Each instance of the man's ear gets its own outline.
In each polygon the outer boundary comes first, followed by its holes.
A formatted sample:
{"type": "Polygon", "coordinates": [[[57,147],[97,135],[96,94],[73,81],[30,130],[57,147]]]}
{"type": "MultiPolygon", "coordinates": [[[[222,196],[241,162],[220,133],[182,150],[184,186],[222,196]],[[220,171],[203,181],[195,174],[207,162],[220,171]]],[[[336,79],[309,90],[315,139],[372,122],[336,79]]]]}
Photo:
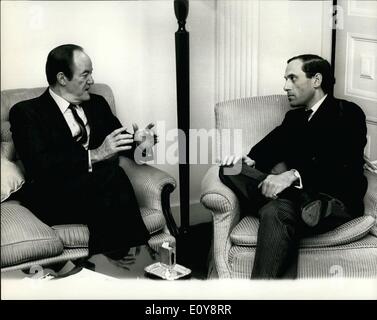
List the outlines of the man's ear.
{"type": "Polygon", "coordinates": [[[313,78],[313,84],[314,88],[318,88],[321,87],[322,81],[323,78],[321,73],[317,73],[313,76],[312,80],[313,78]]]}
{"type": "Polygon", "coordinates": [[[57,77],[57,81],[61,86],[65,86],[66,84],[66,78],[63,72],[59,72],[56,76],[57,77]]]}

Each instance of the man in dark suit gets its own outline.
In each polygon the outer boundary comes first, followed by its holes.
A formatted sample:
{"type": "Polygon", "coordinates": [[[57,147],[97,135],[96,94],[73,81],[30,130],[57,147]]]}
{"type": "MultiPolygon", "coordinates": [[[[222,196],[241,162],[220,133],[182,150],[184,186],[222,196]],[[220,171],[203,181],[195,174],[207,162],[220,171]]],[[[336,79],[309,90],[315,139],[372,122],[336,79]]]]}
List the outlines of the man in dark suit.
{"type": "Polygon", "coordinates": [[[107,102],[102,96],[88,93],[94,81],[92,75],[92,62],[82,48],[76,45],[63,45],[54,49],[49,53],[46,64],[46,72],[49,88],[39,97],[19,103],[12,107],[10,114],[11,129],[16,149],[25,167],[28,183],[24,196],[27,204],[40,219],[49,225],[78,223],[88,225],[90,234],[89,243],[89,254],[104,253],[109,257],[116,260],[120,259],[126,255],[130,247],[146,243],[150,236],[143,222],[133,188],[126,174],[118,164],[118,154],[133,157],[134,145],[133,135],[127,132],[112,112],[107,102]]]}
{"type": "Polygon", "coordinates": [[[282,123],[252,148],[248,154],[241,157],[228,156],[222,161],[224,166],[235,165],[242,157],[243,169],[239,175],[226,175],[224,169],[220,170],[220,179],[236,193],[241,203],[241,207],[258,216],[260,220],[256,252],[252,274],[252,278],[266,278],[295,277],[297,273],[298,242],[302,237],[328,231],[364,213],[363,198],[367,188],[367,181],[363,174],[363,154],[366,143],[366,125],[364,112],[355,104],[347,101],[335,99],[332,95],[334,81],[329,63],[321,57],[307,54],[294,57],[288,60],[284,77],[286,81],[284,87],[293,110],[288,111],[282,123]]]}

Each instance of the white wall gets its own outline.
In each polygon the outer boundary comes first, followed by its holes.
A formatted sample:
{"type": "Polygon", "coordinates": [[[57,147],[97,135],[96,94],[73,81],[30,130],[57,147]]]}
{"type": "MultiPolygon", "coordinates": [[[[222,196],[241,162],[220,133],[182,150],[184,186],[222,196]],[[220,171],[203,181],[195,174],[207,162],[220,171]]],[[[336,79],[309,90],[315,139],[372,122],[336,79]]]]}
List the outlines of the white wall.
{"type": "MultiPolygon", "coordinates": [[[[193,129],[209,129],[214,127],[215,82],[215,18],[216,2],[213,0],[205,0],[203,1],[190,1],[190,9],[187,29],[190,33],[190,127],[193,129]]],[[[204,175],[210,166],[209,164],[199,164],[200,161],[198,153],[198,164],[190,165],[190,202],[199,202],[201,182],[204,175]]],[[[207,155],[210,164],[212,160],[212,153],[210,149],[207,155]]],[[[191,149],[190,153],[194,152],[191,149]]]]}
{"type": "Polygon", "coordinates": [[[331,1],[250,0],[218,0],[216,16],[217,20],[216,29],[217,34],[216,41],[216,75],[217,79],[216,101],[232,99],[250,96],[284,93],[283,88],[284,83],[283,78],[287,59],[295,55],[306,53],[318,54],[330,60],[331,50],[331,1]]]}
{"type": "Polygon", "coordinates": [[[258,45],[259,49],[258,78],[258,95],[263,95],[280,93],[284,94],[283,88],[284,84],[283,76],[285,71],[286,63],[287,59],[296,55],[307,53],[319,54],[330,61],[331,53],[331,25],[329,22],[331,18],[331,1],[304,1],[272,0],[270,1],[259,1],[260,5],[259,18],[259,38],[258,45]]]}

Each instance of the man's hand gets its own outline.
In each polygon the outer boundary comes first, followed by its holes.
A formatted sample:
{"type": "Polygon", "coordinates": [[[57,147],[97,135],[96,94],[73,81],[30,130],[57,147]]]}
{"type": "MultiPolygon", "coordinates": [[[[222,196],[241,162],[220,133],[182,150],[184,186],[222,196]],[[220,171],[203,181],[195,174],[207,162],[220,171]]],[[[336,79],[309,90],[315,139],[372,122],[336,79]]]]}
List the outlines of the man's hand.
{"type": "Polygon", "coordinates": [[[278,194],[287,188],[292,185],[292,184],[297,178],[293,173],[292,171],[287,171],[280,174],[274,175],[268,175],[266,179],[259,184],[258,186],[261,190],[261,192],[265,197],[273,199],[276,199],[278,194]]]}
{"type": "Polygon", "coordinates": [[[158,143],[158,138],[157,134],[151,129],[154,127],[154,123],[151,123],[146,126],[143,130],[140,130],[137,124],[133,122],[134,137],[134,141],[138,143],[138,144],[143,143],[143,147],[150,148],[157,143],[158,143]]]}
{"type": "Polygon", "coordinates": [[[254,166],[255,165],[255,161],[250,158],[246,155],[241,156],[233,155],[229,155],[225,156],[221,163],[222,166],[229,166],[234,165],[242,159],[243,162],[247,164],[246,165],[250,166],[254,166]]]}
{"type": "Polygon", "coordinates": [[[131,144],[133,143],[133,135],[121,133],[128,130],[124,127],[114,130],[112,133],[108,134],[99,148],[92,150],[90,150],[90,154],[92,163],[94,163],[108,159],[112,157],[118,153],[122,151],[130,150],[132,148],[131,144]]]}

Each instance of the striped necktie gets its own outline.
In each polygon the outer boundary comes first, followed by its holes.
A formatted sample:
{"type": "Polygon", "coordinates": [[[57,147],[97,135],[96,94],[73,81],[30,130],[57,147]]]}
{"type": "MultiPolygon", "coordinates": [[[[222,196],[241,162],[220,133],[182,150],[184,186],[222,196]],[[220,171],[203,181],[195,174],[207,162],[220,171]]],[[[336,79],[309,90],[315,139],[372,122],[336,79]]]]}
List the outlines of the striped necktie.
{"type": "Polygon", "coordinates": [[[78,114],[76,110],[76,106],[72,104],[70,104],[68,108],[71,110],[74,117],[76,121],[79,126],[80,130],[80,134],[79,134],[77,142],[83,145],[86,143],[87,139],[88,138],[86,129],[82,119],[81,118],[78,114]]]}

